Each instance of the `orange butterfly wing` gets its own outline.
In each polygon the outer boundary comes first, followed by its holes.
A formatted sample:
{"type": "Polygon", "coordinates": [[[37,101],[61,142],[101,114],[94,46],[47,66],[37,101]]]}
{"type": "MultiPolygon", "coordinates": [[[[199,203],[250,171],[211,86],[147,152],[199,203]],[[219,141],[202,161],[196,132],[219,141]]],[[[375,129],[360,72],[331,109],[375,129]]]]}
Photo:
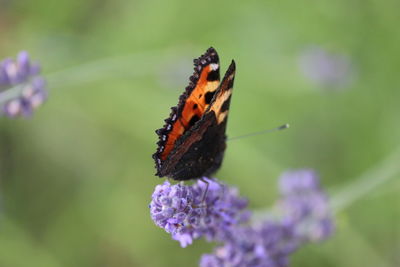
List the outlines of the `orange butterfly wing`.
{"type": "Polygon", "coordinates": [[[190,79],[190,83],[183,94],[180,96],[178,105],[172,108],[172,111],[169,118],[166,119],[164,127],[156,131],[160,139],[158,143],[159,147],[157,151],[153,156],[159,166],[161,165],[161,161],[165,161],[175,145],[176,141],[200,119],[208,108],[220,83],[219,64],[219,58],[217,53],[214,48],[209,48],[205,54],[194,60],[194,72],[190,79]]]}

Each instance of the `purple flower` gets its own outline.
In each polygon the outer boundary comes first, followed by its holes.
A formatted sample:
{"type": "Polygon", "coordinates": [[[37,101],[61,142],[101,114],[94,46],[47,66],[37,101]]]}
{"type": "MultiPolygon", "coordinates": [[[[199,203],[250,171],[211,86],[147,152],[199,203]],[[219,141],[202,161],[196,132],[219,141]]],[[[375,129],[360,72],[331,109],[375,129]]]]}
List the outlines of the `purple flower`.
{"type": "Polygon", "coordinates": [[[334,54],[330,53],[323,49],[319,47],[311,47],[303,52],[300,57],[299,62],[300,68],[304,75],[309,79],[315,83],[321,86],[337,88],[341,87],[349,83],[353,75],[353,69],[350,60],[346,56],[338,54],[334,54]]]}
{"type": "Polygon", "coordinates": [[[31,77],[37,75],[40,71],[40,66],[36,63],[31,63],[30,61],[29,54],[25,51],[23,51],[18,54],[16,62],[10,58],[3,60],[0,64],[0,86],[11,86],[23,83],[28,81],[31,77]]]}
{"type": "Polygon", "coordinates": [[[268,267],[284,267],[289,265],[289,256],[302,246],[308,243],[324,240],[333,233],[333,221],[329,210],[328,199],[320,185],[318,177],[314,171],[306,169],[286,172],[280,177],[280,189],[281,195],[275,206],[276,213],[271,212],[267,218],[250,220],[250,213],[247,209],[247,201],[239,197],[237,189],[221,184],[204,177],[210,186],[205,196],[206,183],[198,180],[191,187],[180,184],[172,185],[167,181],[156,187],[150,206],[151,216],[155,223],[172,235],[172,238],[179,241],[182,247],[192,244],[193,240],[204,236],[209,241],[216,241],[221,243],[212,253],[203,255],[200,261],[200,267],[241,266],[268,267]]]}
{"type": "Polygon", "coordinates": [[[157,186],[152,196],[150,207],[151,216],[156,225],[165,229],[165,231],[171,234],[173,239],[179,241],[182,247],[185,247],[193,242],[193,239],[204,237],[209,241],[220,241],[228,239],[233,233],[234,226],[248,221],[250,214],[246,209],[247,205],[247,201],[239,196],[238,189],[226,186],[208,178],[204,178],[208,183],[208,190],[205,195],[207,184],[201,180],[197,180],[195,184],[188,186],[180,184],[172,185],[167,181],[163,184],[157,186]]]}
{"type": "Polygon", "coordinates": [[[279,267],[288,266],[289,260],[288,256],[297,249],[298,245],[297,240],[293,238],[293,225],[286,223],[266,221],[252,226],[242,226],[234,230],[235,234],[233,239],[223,245],[218,247],[214,250],[214,254],[207,254],[203,255],[200,261],[200,267],[206,267],[233,266],[246,266],[269,267],[279,267]]]}
{"type": "Polygon", "coordinates": [[[285,172],[280,179],[280,189],[282,197],[277,206],[284,215],[285,220],[291,221],[295,227],[296,236],[303,242],[314,241],[320,241],[326,239],[333,233],[334,228],[332,218],[329,207],[328,198],[327,196],[320,186],[319,179],[316,173],[311,170],[304,169],[295,171],[285,172]]]}
{"type": "Polygon", "coordinates": [[[3,105],[0,103],[3,114],[9,117],[16,117],[21,116],[28,117],[32,115],[34,109],[40,106],[47,98],[47,94],[45,82],[39,75],[40,69],[39,65],[30,61],[29,55],[26,51],[22,51],[18,55],[16,60],[8,58],[0,62],[0,96],[9,93],[16,96],[8,98],[3,105]]]}
{"type": "Polygon", "coordinates": [[[288,266],[289,262],[289,256],[299,248],[306,243],[324,240],[330,236],[333,232],[333,224],[329,209],[327,198],[320,186],[318,177],[314,171],[305,169],[296,171],[286,172],[280,177],[280,186],[281,196],[276,205],[278,212],[277,216],[256,221],[249,225],[237,225],[231,230],[233,234],[224,240],[224,244],[215,248],[213,254],[206,254],[202,256],[200,263],[200,267],[239,266],[278,267],[288,266]]]}
{"type": "Polygon", "coordinates": [[[283,172],[279,179],[279,187],[282,197],[296,195],[313,191],[320,190],[320,186],[318,177],[315,171],[310,169],[299,169],[301,170],[283,172]]]}

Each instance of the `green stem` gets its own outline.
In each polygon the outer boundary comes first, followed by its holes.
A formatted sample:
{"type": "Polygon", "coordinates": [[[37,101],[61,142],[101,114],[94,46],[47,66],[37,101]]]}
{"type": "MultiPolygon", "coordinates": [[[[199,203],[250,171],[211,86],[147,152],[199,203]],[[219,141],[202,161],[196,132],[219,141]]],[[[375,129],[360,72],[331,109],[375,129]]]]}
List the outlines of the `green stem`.
{"type": "MultiPolygon", "coordinates": [[[[68,86],[78,83],[87,82],[91,82],[106,78],[104,77],[123,75],[131,78],[149,74],[154,68],[159,67],[159,62],[164,59],[169,57],[174,54],[174,51],[170,52],[166,51],[149,51],[141,53],[104,58],[81,64],[73,67],[50,73],[44,75],[51,88],[56,88],[68,86]]],[[[10,88],[4,91],[0,92],[0,106],[10,100],[17,97],[21,94],[22,85],[18,85],[10,88]]]]}
{"type": "Polygon", "coordinates": [[[397,149],[379,164],[367,171],[349,185],[345,187],[341,190],[333,194],[332,198],[331,203],[334,213],[337,213],[345,209],[357,201],[369,194],[378,187],[388,182],[394,178],[400,176],[400,149],[397,149]]]}
{"type": "Polygon", "coordinates": [[[1,92],[0,93],[0,105],[14,98],[18,97],[21,93],[23,88],[24,88],[24,84],[20,84],[20,85],[15,86],[5,90],[1,92]]]}

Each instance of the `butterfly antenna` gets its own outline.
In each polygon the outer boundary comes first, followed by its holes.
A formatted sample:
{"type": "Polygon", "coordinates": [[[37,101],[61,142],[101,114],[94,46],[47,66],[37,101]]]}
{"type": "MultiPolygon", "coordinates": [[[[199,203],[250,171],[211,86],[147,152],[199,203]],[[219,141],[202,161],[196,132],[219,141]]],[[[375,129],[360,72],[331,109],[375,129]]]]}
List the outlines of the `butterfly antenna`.
{"type": "Polygon", "coordinates": [[[267,133],[283,130],[289,128],[289,124],[287,123],[285,124],[275,128],[270,129],[257,132],[255,132],[243,135],[230,138],[229,137],[227,141],[235,140],[244,138],[254,136],[261,135],[267,133]]]}

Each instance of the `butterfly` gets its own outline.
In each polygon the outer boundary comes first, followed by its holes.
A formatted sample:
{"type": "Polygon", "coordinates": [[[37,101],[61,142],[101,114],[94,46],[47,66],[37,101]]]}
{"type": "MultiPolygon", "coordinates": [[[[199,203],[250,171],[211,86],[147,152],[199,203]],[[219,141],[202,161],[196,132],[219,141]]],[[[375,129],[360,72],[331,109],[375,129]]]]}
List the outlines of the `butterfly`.
{"type": "Polygon", "coordinates": [[[171,113],[165,121],[165,125],[156,131],[159,138],[157,151],[153,154],[157,170],[156,175],[160,177],[167,177],[177,180],[184,180],[195,179],[211,175],[221,167],[226,146],[226,138],[225,134],[236,68],[233,59],[220,83],[219,58],[215,49],[210,47],[206,52],[194,61],[194,73],[189,79],[189,84],[179,98],[178,105],[171,108],[171,113]]]}

